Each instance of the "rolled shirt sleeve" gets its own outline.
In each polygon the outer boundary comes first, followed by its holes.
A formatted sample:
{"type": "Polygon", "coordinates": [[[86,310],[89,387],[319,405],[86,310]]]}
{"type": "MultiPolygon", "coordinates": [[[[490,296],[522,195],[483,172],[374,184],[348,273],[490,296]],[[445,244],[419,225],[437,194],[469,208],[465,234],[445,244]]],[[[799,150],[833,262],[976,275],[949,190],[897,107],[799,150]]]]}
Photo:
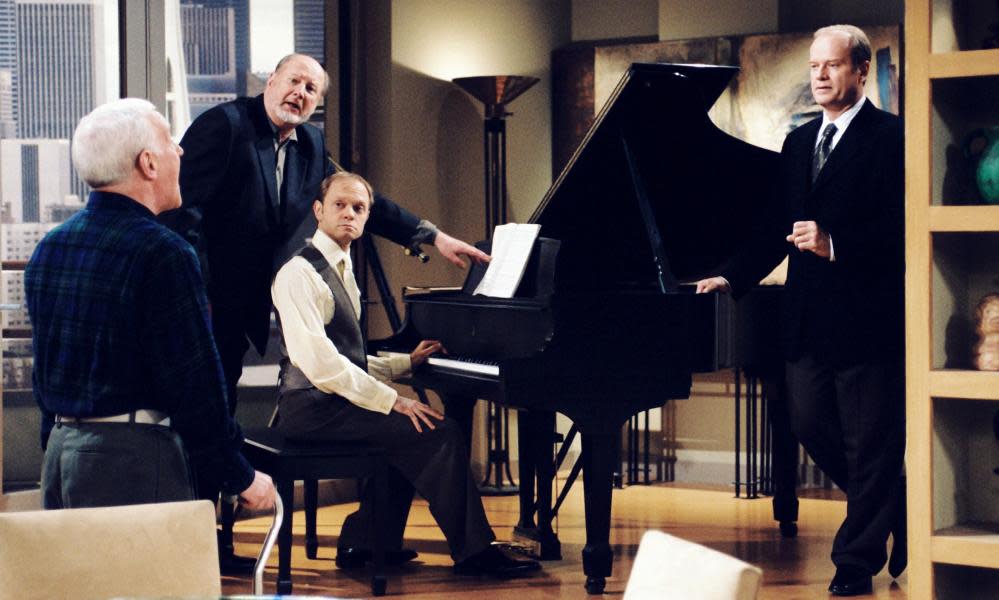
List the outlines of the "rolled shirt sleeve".
{"type": "Polygon", "coordinates": [[[379,356],[368,356],[368,373],[381,381],[391,381],[407,375],[411,372],[412,368],[410,355],[401,353],[379,353],[379,356]]]}

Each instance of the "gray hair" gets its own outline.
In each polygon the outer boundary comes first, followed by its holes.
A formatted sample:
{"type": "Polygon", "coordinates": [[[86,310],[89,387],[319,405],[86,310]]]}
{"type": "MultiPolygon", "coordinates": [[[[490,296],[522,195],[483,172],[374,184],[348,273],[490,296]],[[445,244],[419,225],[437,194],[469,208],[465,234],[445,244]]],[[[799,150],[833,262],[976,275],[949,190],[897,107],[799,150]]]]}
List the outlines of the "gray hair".
{"type": "Polygon", "coordinates": [[[854,68],[859,68],[862,64],[871,60],[872,54],[870,41],[864,31],[853,25],[840,24],[823,27],[814,32],[813,40],[825,35],[845,35],[848,39],[851,60],[854,68]]]}
{"type": "Polygon", "coordinates": [[[123,182],[129,177],[135,165],[136,158],[143,150],[156,148],[159,142],[153,124],[154,120],[166,121],[152,103],[144,99],[126,98],[109,102],[96,108],[80,120],[73,136],[71,153],[74,166],[80,177],[95,189],[123,182]]]}

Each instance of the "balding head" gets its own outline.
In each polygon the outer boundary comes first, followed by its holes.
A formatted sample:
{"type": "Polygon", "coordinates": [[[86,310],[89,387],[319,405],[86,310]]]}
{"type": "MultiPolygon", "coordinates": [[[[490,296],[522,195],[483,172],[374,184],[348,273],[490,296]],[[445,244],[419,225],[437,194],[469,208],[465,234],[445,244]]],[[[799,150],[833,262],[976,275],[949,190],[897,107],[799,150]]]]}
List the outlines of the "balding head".
{"type": "Polygon", "coordinates": [[[283,137],[289,135],[295,127],[306,122],[314,112],[319,100],[325,92],[327,83],[327,76],[319,63],[309,56],[298,54],[292,54],[281,59],[273,73],[269,76],[264,93],[264,102],[267,115],[283,137]]]}

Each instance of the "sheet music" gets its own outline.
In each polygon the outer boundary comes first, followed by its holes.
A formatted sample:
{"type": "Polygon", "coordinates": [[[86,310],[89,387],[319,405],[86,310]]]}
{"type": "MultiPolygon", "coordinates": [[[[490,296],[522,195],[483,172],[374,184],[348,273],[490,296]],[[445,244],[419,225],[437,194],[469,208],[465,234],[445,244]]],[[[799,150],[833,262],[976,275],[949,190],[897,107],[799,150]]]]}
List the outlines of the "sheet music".
{"type": "Polygon", "coordinates": [[[512,298],[522,278],[535,241],[540,231],[540,224],[525,224],[509,223],[495,228],[492,240],[491,260],[484,276],[474,291],[474,295],[482,295],[503,298],[512,298]]]}

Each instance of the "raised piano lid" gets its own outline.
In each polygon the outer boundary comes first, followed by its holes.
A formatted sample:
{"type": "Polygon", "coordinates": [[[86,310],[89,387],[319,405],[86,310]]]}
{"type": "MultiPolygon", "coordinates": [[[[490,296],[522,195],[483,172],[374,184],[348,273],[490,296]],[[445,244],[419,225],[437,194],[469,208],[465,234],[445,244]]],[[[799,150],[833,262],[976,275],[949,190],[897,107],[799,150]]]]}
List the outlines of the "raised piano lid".
{"type": "Polygon", "coordinates": [[[771,187],[777,167],[776,153],[745,143],[719,130],[706,114],[739,69],[725,66],[633,63],[601,111],[585,138],[529,220],[542,225],[541,235],[560,240],[557,284],[560,289],[658,288],[658,276],[647,226],[639,206],[635,178],[649,199],[670,280],[689,281],[715,274],[749,236],[765,204],[772,201],[771,187]],[[633,176],[624,146],[628,148],[637,178],[633,176]]]}

